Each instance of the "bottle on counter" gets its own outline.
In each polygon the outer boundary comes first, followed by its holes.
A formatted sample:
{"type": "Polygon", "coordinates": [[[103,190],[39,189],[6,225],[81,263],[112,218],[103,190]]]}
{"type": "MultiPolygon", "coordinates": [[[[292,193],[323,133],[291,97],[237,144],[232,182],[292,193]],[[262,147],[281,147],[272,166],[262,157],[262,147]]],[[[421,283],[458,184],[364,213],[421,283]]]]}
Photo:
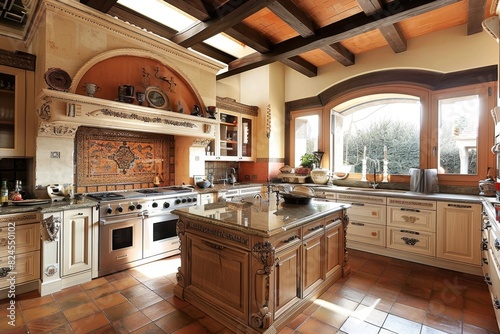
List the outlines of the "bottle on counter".
{"type": "Polygon", "coordinates": [[[9,191],[7,185],[7,181],[3,179],[2,184],[0,190],[0,202],[2,206],[6,206],[8,205],[8,201],[9,191]]]}
{"type": "Polygon", "coordinates": [[[16,201],[20,201],[23,199],[22,196],[21,192],[22,190],[22,181],[20,180],[16,180],[16,182],[13,195],[12,196],[11,200],[16,201]]]}

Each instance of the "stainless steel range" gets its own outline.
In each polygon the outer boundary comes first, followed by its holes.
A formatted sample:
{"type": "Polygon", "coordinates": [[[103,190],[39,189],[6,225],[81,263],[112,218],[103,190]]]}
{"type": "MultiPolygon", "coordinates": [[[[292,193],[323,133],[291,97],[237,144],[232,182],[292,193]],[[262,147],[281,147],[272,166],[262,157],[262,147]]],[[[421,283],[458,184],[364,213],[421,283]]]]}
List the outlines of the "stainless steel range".
{"type": "Polygon", "coordinates": [[[181,186],[170,186],[172,187],[142,189],[133,191],[96,193],[87,195],[100,201],[99,216],[99,260],[98,275],[102,276],[179,253],[179,240],[176,233],[177,216],[170,213],[177,208],[195,205],[197,201],[197,194],[192,188],[181,186]]]}

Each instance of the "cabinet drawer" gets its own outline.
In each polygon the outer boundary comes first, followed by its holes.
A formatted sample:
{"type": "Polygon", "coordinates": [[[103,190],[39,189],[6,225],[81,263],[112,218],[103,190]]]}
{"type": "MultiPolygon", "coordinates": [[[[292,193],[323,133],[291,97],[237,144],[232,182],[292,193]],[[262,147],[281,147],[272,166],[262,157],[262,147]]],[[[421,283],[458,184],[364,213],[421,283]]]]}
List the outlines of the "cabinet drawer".
{"type": "Polygon", "coordinates": [[[379,246],[385,247],[385,226],[381,226],[376,224],[353,222],[348,225],[347,231],[347,241],[354,241],[366,243],[379,246]]]}
{"type": "Polygon", "coordinates": [[[405,229],[398,228],[394,227],[388,227],[387,230],[388,238],[387,247],[389,248],[401,250],[415,253],[424,255],[435,256],[435,233],[422,231],[416,231],[405,229]]]}
{"type": "Polygon", "coordinates": [[[351,207],[347,211],[351,222],[365,222],[369,223],[382,225],[386,226],[386,206],[361,203],[353,202],[351,207]]]}
{"type": "MultiPolygon", "coordinates": [[[[18,284],[38,279],[40,278],[40,254],[39,250],[34,252],[20,254],[15,256],[14,272],[13,276],[15,276],[15,284],[18,284]]],[[[0,279],[0,289],[8,287],[9,283],[7,279],[10,275],[8,273],[6,277],[0,279]]],[[[2,257],[0,260],[0,267],[9,267],[9,257],[2,257]]]]}
{"type": "Polygon", "coordinates": [[[398,226],[406,229],[424,231],[431,232],[435,232],[436,228],[436,212],[429,210],[416,209],[400,207],[388,207],[388,226],[398,226]]]}
{"type": "Polygon", "coordinates": [[[8,244],[10,240],[15,242],[14,246],[15,253],[18,254],[39,250],[40,248],[40,223],[35,224],[17,225],[11,229],[9,234],[9,227],[0,227],[0,257],[3,257],[9,255],[8,250],[8,244]]]}
{"type": "Polygon", "coordinates": [[[324,220],[318,220],[320,221],[316,221],[303,225],[303,238],[314,235],[315,234],[324,232],[325,222],[324,220]]]}
{"type": "Polygon", "coordinates": [[[280,251],[279,250],[301,242],[301,230],[300,228],[296,228],[291,230],[284,233],[282,233],[275,238],[275,244],[276,251],[280,251]]]}

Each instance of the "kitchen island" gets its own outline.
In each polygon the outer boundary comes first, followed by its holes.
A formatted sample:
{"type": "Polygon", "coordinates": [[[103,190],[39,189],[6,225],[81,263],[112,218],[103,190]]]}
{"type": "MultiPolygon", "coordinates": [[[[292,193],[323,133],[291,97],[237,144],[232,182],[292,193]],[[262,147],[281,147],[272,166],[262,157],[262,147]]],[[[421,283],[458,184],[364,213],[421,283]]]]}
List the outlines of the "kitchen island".
{"type": "Polygon", "coordinates": [[[349,205],[331,202],[312,201],[306,205],[295,205],[277,202],[274,193],[269,201],[263,198],[242,202],[221,202],[184,208],[172,211],[179,216],[177,231],[180,238],[181,262],[177,275],[177,284],[174,289],[175,296],[187,301],[237,333],[276,333],[342,276],[347,275],[350,271],[345,243],[348,218],[345,212],[349,205]]]}

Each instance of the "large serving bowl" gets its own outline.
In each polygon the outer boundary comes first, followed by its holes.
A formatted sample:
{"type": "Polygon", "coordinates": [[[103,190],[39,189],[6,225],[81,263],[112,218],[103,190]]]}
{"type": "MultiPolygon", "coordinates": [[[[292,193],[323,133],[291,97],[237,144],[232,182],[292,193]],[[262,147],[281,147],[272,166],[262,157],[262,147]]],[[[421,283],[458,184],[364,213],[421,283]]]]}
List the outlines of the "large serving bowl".
{"type": "Polygon", "coordinates": [[[201,188],[207,188],[209,187],[211,183],[207,180],[204,180],[196,182],[196,185],[201,188]]]}

